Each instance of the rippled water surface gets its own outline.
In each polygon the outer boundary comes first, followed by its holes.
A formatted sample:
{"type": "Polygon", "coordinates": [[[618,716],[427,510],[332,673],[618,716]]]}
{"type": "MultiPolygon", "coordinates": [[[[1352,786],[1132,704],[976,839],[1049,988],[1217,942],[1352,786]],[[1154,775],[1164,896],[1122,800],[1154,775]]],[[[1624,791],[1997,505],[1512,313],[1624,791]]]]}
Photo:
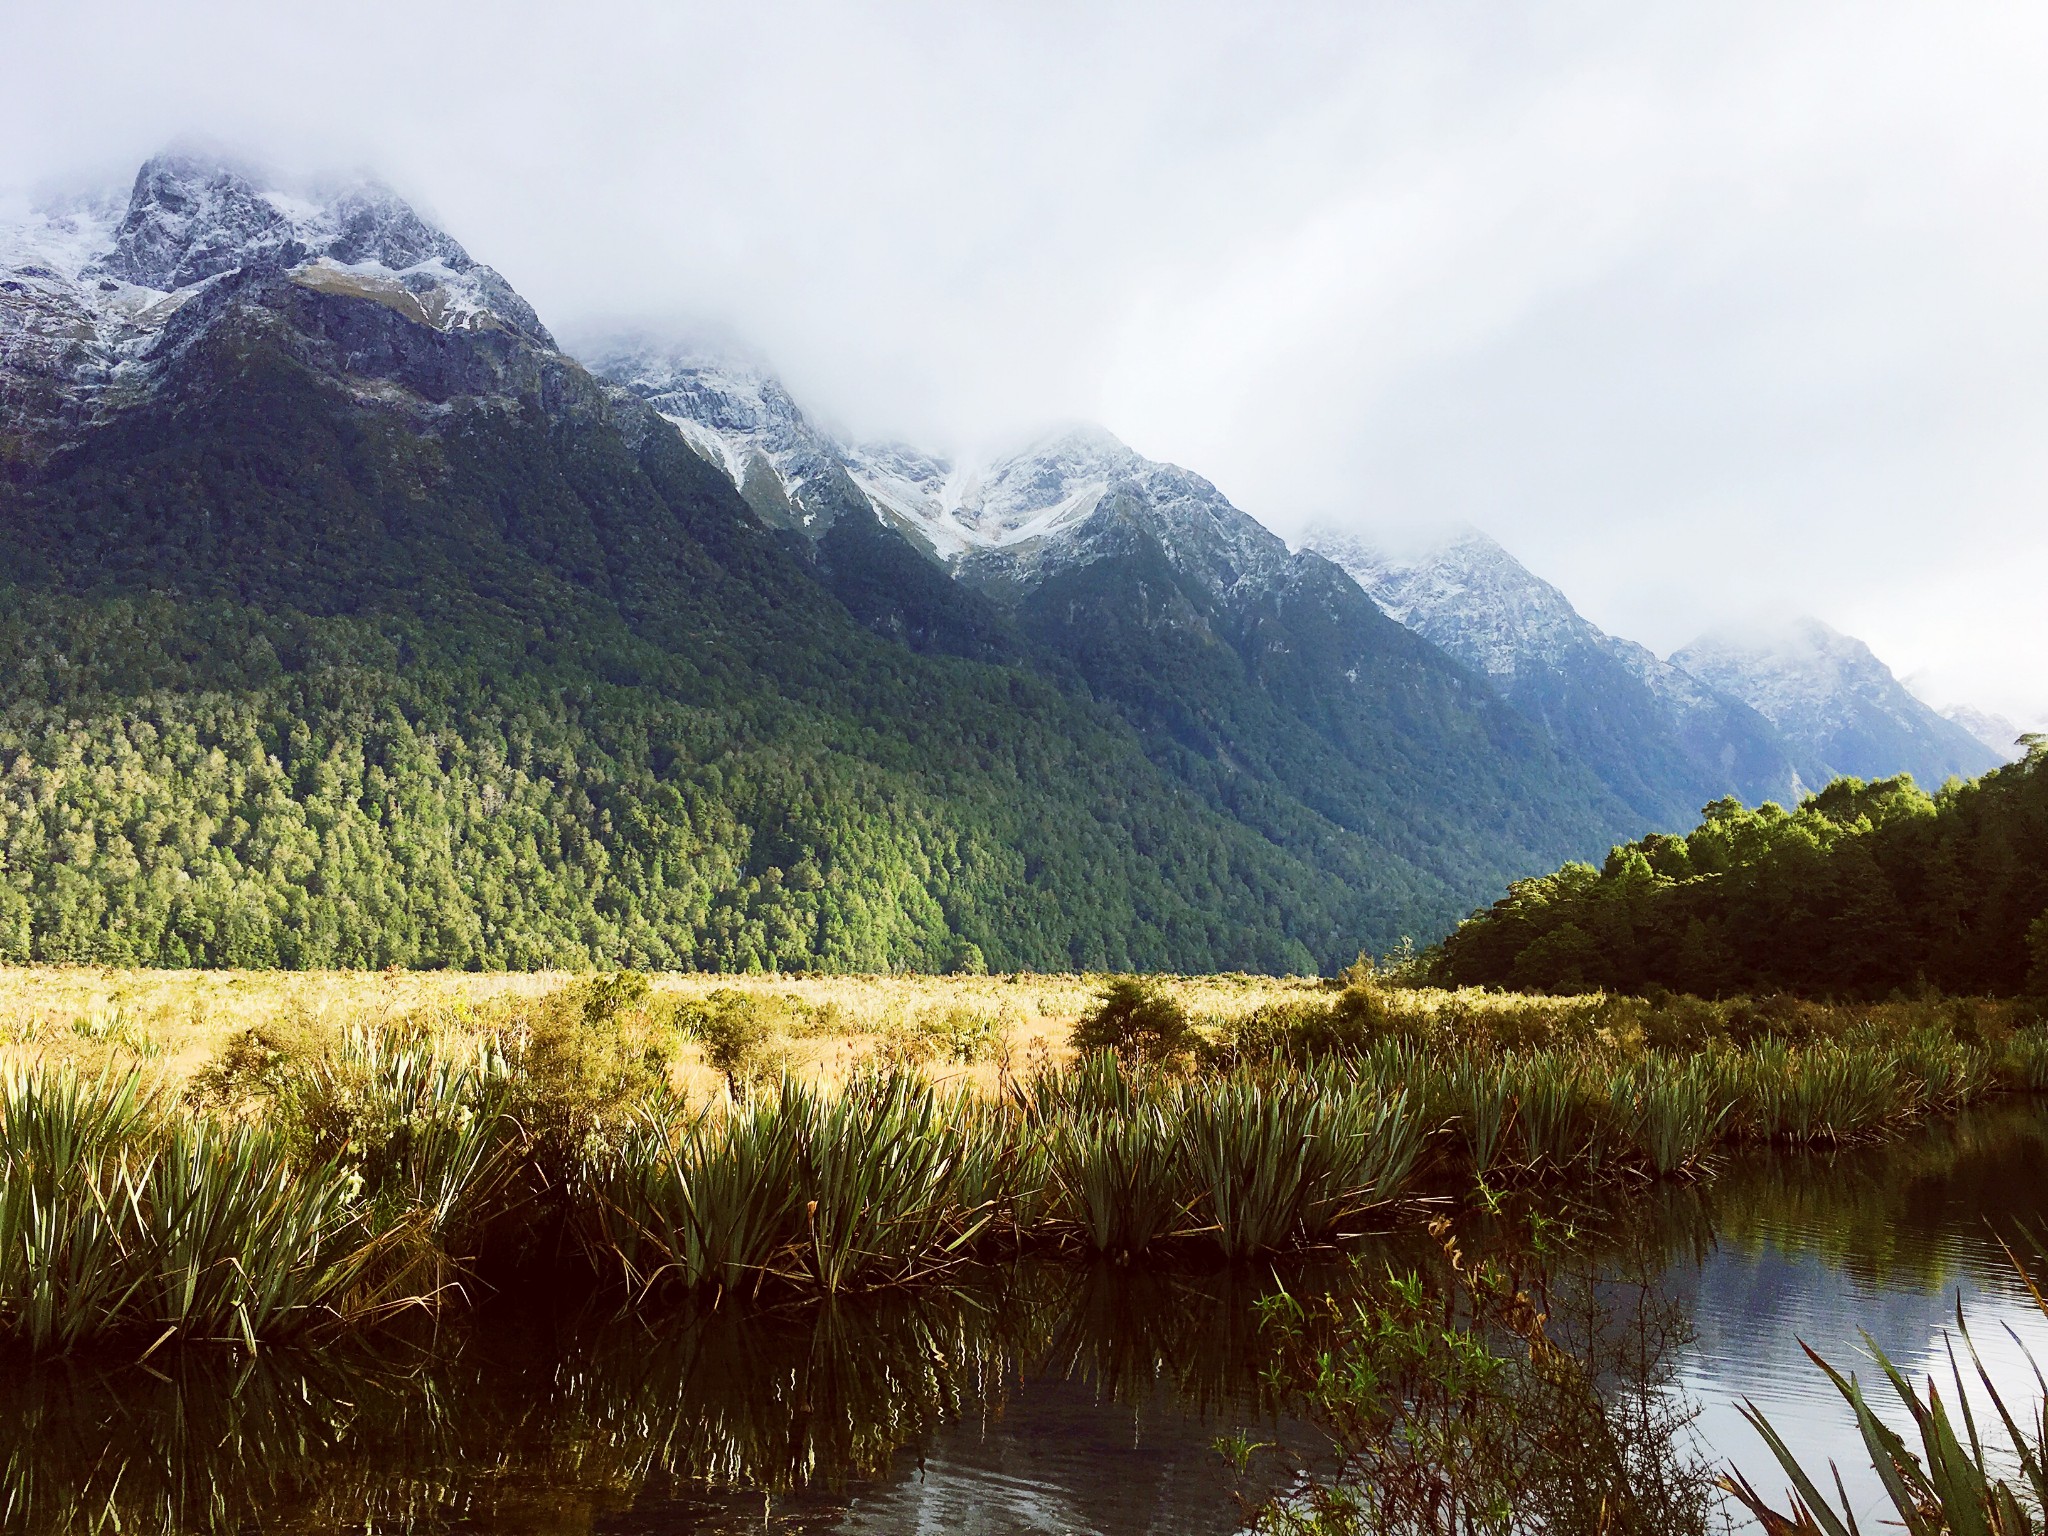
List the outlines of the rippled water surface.
{"type": "MultiPolygon", "coordinates": [[[[1315,1456],[1318,1438],[1261,1387],[1265,1353],[1251,1307],[1271,1273],[1166,1276],[1037,1266],[943,1295],[784,1311],[708,1310],[625,1323],[510,1297],[431,1345],[238,1357],[202,1352],[135,1365],[78,1361],[0,1372],[0,1455],[7,1530],[702,1532],[730,1531],[1223,1533],[1239,1528],[1238,1481],[1213,1442],[1240,1429],[1315,1456]]],[[[1800,1353],[1799,1340],[1868,1378],[1860,1328],[1912,1370],[1943,1372],[1958,1299],[1998,1380],[2039,1397],[2022,1345],[2048,1360],[2048,1326],[2014,1273],[1997,1236],[2048,1225],[2048,1112],[2009,1104],[1888,1146],[1833,1157],[1764,1155],[1735,1161],[1708,1190],[1663,1191],[1636,1209],[1629,1254],[1683,1321],[1672,1384],[1698,1411],[1693,1433],[1771,1492],[1783,1479],[1736,1407],[1752,1399],[1818,1467],[1835,1457],[1867,1515],[1877,1499],[1841,1402],[1800,1353]]]]}
{"type": "MultiPolygon", "coordinates": [[[[1841,1400],[1801,1352],[1802,1341],[1845,1372],[1853,1367],[1868,1386],[1876,1373],[1864,1346],[1864,1332],[1905,1372],[1921,1379],[1933,1372],[1947,1397],[1958,1304],[1995,1382],[2026,1423],[2042,1393],[2027,1352],[2048,1367],[2048,1325],[2000,1243],[2026,1232],[2048,1235],[2048,1113],[2036,1106],[2002,1105],[1888,1145],[1827,1157],[1769,1156],[1738,1162],[1716,1183],[1708,1200],[1714,1239],[1704,1256],[1672,1260],[1663,1284],[1687,1306],[1695,1338],[1682,1355],[1678,1381],[1699,1406],[1701,1436],[1769,1493],[1783,1488],[1783,1475],[1736,1409],[1744,1399],[1755,1402],[1817,1472],[1838,1461],[1860,1517],[1888,1513],[1841,1400]]],[[[1871,1393],[1873,1404],[1903,1432],[1911,1422],[1881,1384],[1871,1393]]]]}

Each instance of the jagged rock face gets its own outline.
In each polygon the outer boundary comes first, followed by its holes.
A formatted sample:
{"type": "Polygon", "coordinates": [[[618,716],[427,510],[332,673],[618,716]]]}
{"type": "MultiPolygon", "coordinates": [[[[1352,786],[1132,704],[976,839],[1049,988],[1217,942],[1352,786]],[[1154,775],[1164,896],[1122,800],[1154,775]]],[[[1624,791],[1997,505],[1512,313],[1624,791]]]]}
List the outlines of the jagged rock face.
{"type": "Polygon", "coordinates": [[[1308,541],[1347,568],[1386,613],[1488,676],[1505,698],[1596,768],[1605,782],[1653,825],[1682,825],[1707,801],[1730,793],[1754,804],[1768,799],[1792,804],[1810,786],[1770,723],[1738,700],[1718,692],[1640,645],[1608,635],[1579,614],[1560,590],[1536,577],[1487,536],[1467,529],[1436,545],[1399,556],[1352,536],[1321,530],[1308,541]]]}
{"type": "Polygon", "coordinates": [[[1672,660],[1710,685],[1739,698],[1771,720],[1802,758],[1802,770],[1814,783],[1843,774],[1870,779],[1910,772],[1923,787],[1934,788],[1953,776],[1973,777],[1997,766],[2004,760],[1963,728],[1916,699],[1864,643],[1809,617],[1779,629],[1709,633],[1674,655],[1672,660]]]}
{"type": "Polygon", "coordinates": [[[372,300],[433,331],[503,330],[550,350],[554,342],[531,308],[498,276],[386,189],[362,185],[311,199],[266,187],[240,169],[183,156],[160,156],[143,166],[125,203],[98,200],[46,211],[26,227],[0,233],[0,427],[26,458],[47,452],[56,440],[146,396],[177,333],[173,318],[213,287],[241,273],[278,272],[309,289],[372,300]]]}
{"type": "Polygon", "coordinates": [[[592,371],[638,397],[676,426],[698,454],[723,471],[763,521],[819,539],[847,514],[873,519],[873,508],[845,471],[841,448],[811,423],[778,380],[757,370],[692,351],[629,347],[604,350],[592,358],[592,371]]]}
{"type": "Polygon", "coordinates": [[[327,211],[334,232],[319,253],[342,264],[376,263],[398,271],[438,259],[456,272],[467,272],[478,266],[459,243],[421,219],[410,206],[395,198],[358,190],[342,194],[327,211]]]}
{"type": "Polygon", "coordinates": [[[83,275],[107,274],[140,286],[169,292],[267,257],[275,259],[295,237],[294,222],[238,174],[181,158],[161,157],[146,164],[139,173],[125,217],[114,232],[114,248],[83,275]]]}

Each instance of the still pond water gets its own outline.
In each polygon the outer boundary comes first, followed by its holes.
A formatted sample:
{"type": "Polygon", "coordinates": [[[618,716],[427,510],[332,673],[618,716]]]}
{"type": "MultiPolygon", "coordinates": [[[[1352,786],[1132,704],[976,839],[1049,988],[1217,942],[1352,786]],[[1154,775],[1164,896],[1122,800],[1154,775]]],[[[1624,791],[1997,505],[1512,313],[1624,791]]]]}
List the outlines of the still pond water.
{"type": "MultiPolygon", "coordinates": [[[[646,1324],[564,1314],[510,1297],[430,1351],[153,1359],[145,1369],[74,1363],[5,1372],[0,1402],[0,1528],[30,1532],[121,1531],[966,1532],[1226,1533],[1238,1529],[1240,1482],[1213,1443],[1244,1427],[1314,1456],[1314,1431],[1261,1403],[1262,1346],[1251,1304],[1271,1275],[1149,1275],[1036,1268],[958,1293],[820,1312],[723,1309],[646,1324]]],[[[2022,1345],[2048,1363],[2048,1327],[2012,1270],[1995,1233],[2048,1229],[2048,1111],[2007,1104],[1884,1147],[1830,1157],[1774,1155],[1737,1159],[1707,1191],[1670,1192],[1634,1221],[1634,1257],[1685,1325],[1669,1367],[1704,1453],[1735,1463],[1771,1493],[1784,1482],[1737,1407],[1754,1400],[1818,1468],[1838,1460],[1864,1515],[1880,1507],[1841,1402],[1800,1354],[1799,1340],[1868,1377],[1859,1329],[1916,1373],[1941,1372],[1959,1298],[1994,1373],[2024,1400],[2034,1381],[2022,1345]]]]}

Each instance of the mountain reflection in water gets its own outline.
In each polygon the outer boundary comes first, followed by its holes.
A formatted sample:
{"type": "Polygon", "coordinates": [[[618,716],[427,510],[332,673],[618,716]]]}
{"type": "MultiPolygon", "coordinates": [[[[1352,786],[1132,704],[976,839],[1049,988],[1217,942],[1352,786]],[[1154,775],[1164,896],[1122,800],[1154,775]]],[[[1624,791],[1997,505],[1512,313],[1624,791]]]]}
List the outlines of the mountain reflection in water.
{"type": "MultiPolygon", "coordinates": [[[[821,1307],[684,1309],[642,1321],[495,1303],[440,1338],[253,1356],[198,1349],[136,1365],[78,1358],[0,1368],[0,1527],[21,1532],[427,1531],[606,1532],[1233,1532],[1243,1523],[1236,1495],[1270,1490],[1241,1482],[1214,1442],[1240,1429],[1315,1456],[1321,1440],[1262,1380],[1268,1357],[1253,1303],[1276,1284],[1272,1270],[1175,1275],[1037,1264],[982,1275],[970,1286],[821,1307]]],[[[1843,1366],[1861,1366],[1859,1327],[1916,1370],[1934,1366],[1959,1293],[2000,1375],[2031,1385],[2031,1373],[2001,1324],[2048,1356],[2048,1329],[2012,1272],[1994,1234],[2048,1228],[2048,1114],[2006,1103],[1894,1144],[1833,1156],[1766,1154],[1735,1160],[1710,1187],[1663,1186],[1580,1224],[1595,1236],[1570,1289],[1593,1309],[1557,1323],[1580,1330],[1636,1327],[1649,1297],[1679,1320],[1661,1359],[1640,1362],[1700,1412],[1689,1434],[1772,1490],[1784,1481],[1734,1407],[1754,1397],[1815,1467],[1836,1458],[1865,1508],[1878,1507],[1843,1407],[1797,1350],[1802,1338],[1843,1366]]],[[[1376,1244],[1367,1266],[1427,1264],[1434,1250],[1415,1233],[1376,1244]]],[[[1284,1272],[1297,1293],[1340,1281],[1346,1270],[1284,1272]]]]}

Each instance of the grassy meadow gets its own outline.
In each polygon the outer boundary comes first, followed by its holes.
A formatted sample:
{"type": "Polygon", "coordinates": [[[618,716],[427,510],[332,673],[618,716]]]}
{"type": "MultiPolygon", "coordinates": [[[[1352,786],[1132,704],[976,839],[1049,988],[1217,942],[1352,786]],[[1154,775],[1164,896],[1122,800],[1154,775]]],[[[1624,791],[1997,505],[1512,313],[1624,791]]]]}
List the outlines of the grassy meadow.
{"type": "MultiPolygon", "coordinates": [[[[401,1025],[452,1043],[472,1041],[580,978],[569,972],[171,970],[82,966],[0,967],[0,1061],[135,1063],[169,1085],[183,1085],[243,1030],[281,1028],[310,1035],[401,1025]]],[[[1069,1058],[1068,1033],[1095,1001],[1105,977],[1022,973],[996,976],[905,976],[656,974],[648,979],[655,1010],[698,1002],[717,992],[738,993],[765,1006],[773,1062],[800,1079],[835,1085],[864,1062],[909,1056],[939,1077],[994,1091],[1005,1059],[1018,1070],[1069,1058]],[[947,1020],[973,1021],[975,1050],[950,1050],[940,1037],[947,1020]]],[[[1251,975],[1160,978],[1160,986],[1200,1025],[1219,1032],[1268,1005],[1322,994],[1325,985],[1313,979],[1251,975]]],[[[724,1080],[698,1043],[681,1036],[671,1042],[670,1076],[684,1092],[714,1093],[724,1080]]]]}
{"type": "Polygon", "coordinates": [[[2048,1030],[2037,1002],[1934,998],[1854,1005],[1782,999],[1554,997],[1417,988],[1363,968],[1333,982],[1245,977],[749,977],[533,974],[157,972],[56,968],[0,972],[0,1335],[40,1352],[118,1341],[278,1340],[460,1305],[509,1282],[611,1292],[635,1309],[695,1293],[826,1295],[920,1284],[1021,1255],[1205,1265],[1340,1247],[1359,1232],[1524,1185],[1607,1186],[1712,1176],[1718,1150],[1739,1141],[1832,1146],[1881,1136],[1995,1093],[2048,1092],[2048,1030]]]}

